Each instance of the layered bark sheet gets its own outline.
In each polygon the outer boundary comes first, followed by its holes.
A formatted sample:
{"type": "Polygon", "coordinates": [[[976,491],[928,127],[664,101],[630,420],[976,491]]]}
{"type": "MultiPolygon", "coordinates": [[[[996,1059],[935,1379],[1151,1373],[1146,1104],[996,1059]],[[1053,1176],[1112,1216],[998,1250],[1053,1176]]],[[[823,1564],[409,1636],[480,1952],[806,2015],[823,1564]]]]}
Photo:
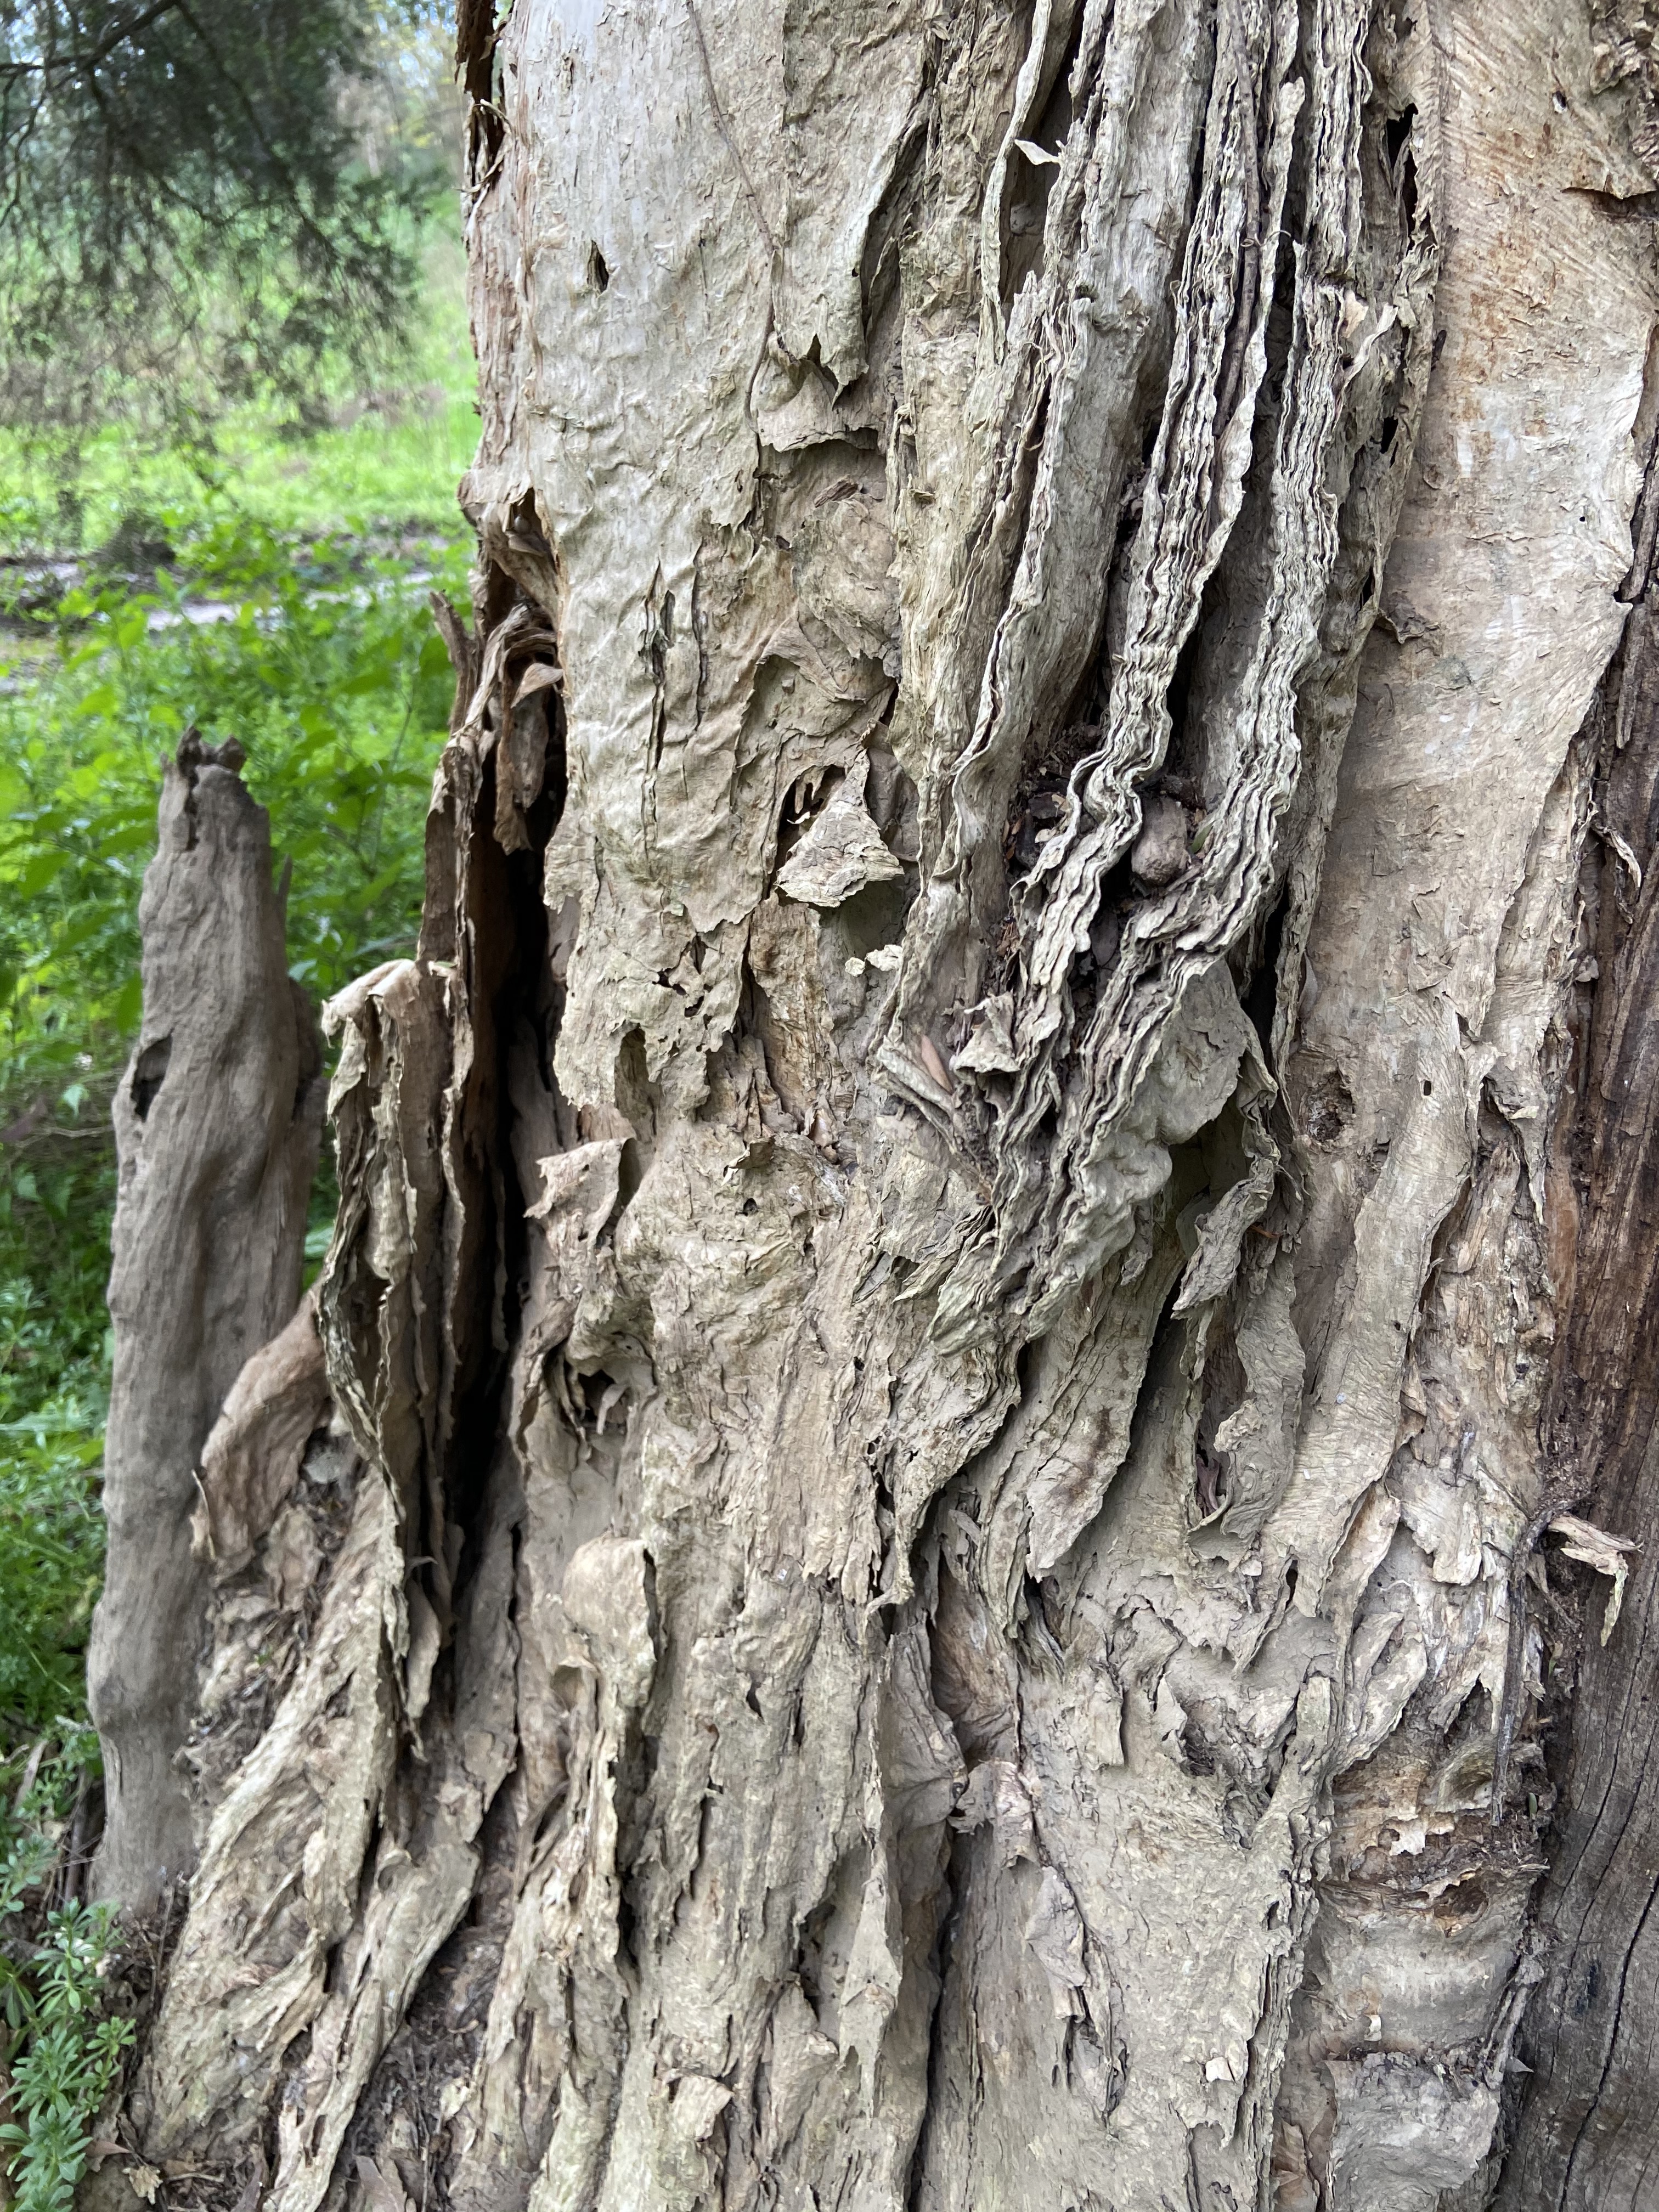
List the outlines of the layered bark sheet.
{"type": "MultiPolygon", "coordinates": [[[[226,1526],[191,1916],[133,2108],[154,2155],[270,2161],[270,2207],[437,2200],[459,2207],[1245,2207],[1407,2212],[1485,2197],[1518,2013],[1538,1972],[1526,1930],[1552,1794],[1539,1747],[1548,1525],[1571,1503],[1539,1437],[1578,1201],[1560,1137],[1589,943],[1577,886],[1595,784],[1586,720],[1622,632],[1654,296],[1628,88],[1558,6],[1127,5],[521,5],[474,131],[471,258],[486,419],[465,496],[482,556],[471,625],[442,611],[460,681],[433,809],[422,945],[336,1003],[342,1212],[319,1308],[335,1412],[297,1474],[263,1475],[252,1426],[223,1441],[204,1513],[226,1526]],[[313,1568],[260,1733],[222,1718],[293,1599],[296,1557],[313,1568]]],[[[488,32],[467,15],[469,81],[489,81],[488,32]]],[[[1615,1566],[1624,1556],[1578,1519],[1568,1543],[1615,1566]]]]}

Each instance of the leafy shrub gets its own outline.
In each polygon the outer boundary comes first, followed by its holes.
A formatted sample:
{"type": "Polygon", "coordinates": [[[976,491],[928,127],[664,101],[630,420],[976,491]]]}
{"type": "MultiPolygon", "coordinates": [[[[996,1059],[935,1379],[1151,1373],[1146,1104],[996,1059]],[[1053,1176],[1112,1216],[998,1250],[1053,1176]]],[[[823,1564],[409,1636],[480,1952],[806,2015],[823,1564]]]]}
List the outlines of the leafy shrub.
{"type": "Polygon", "coordinates": [[[0,673],[0,1745],[80,1705],[79,1664],[101,1559],[95,1472],[106,1399],[106,1284],[114,1176],[106,1109],[140,1013],[137,896],[152,848],[161,763],[192,721],[213,739],[236,734],[247,749],[246,783],[270,811],[278,868],[288,872],[289,945],[292,971],[319,996],[413,942],[420,909],[425,800],[453,691],[447,660],[426,605],[428,586],[457,590],[465,573],[462,550],[439,539],[377,558],[344,538],[295,541],[239,515],[179,526],[163,515],[178,556],[143,589],[125,581],[77,585],[45,613],[16,616],[21,639],[0,673]]]}
{"type": "Polygon", "coordinates": [[[105,2012],[103,1975],[112,1946],[108,1912],[74,1899],[50,1903],[50,1893],[67,1873],[64,1848],[70,1807],[96,1774],[96,1741],[88,1729],[60,1723],[57,1741],[42,1741],[27,1761],[14,1803],[0,1811],[0,2102],[12,2115],[0,2121],[0,2173],[11,2186],[13,2212],[69,2212],[91,2141],[92,2124],[113,2084],[133,2034],[132,2021],[105,2012]]]}

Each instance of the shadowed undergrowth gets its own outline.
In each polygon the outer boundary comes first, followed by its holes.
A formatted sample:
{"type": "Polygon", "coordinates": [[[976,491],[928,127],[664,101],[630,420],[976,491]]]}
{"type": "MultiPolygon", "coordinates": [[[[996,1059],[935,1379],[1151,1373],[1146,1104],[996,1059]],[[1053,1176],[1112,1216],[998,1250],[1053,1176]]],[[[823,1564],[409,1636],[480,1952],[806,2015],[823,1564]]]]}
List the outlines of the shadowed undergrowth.
{"type": "MultiPolygon", "coordinates": [[[[441,238],[429,252],[426,314],[404,384],[393,392],[338,393],[312,428],[252,409],[225,417],[198,446],[151,448],[117,427],[91,441],[67,508],[81,535],[67,550],[47,533],[64,512],[27,450],[0,433],[0,506],[9,525],[0,599],[0,1753],[82,1707],[82,1655],[102,1561],[97,1475],[108,1376],[105,1291],[115,1181],[108,1105],[140,1016],[137,898],[153,844],[161,763],[189,724],[246,744],[249,788],[270,811],[278,868],[287,874],[290,966],[317,997],[412,943],[421,898],[422,816],[453,681],[426,604],[430,588],[460,589],[466,563],[453,493],[476,430],[457,247],[441,238]]],[[[317,1249],[332,1201],[326,1169],[313,1201],[317,1249]]]]}

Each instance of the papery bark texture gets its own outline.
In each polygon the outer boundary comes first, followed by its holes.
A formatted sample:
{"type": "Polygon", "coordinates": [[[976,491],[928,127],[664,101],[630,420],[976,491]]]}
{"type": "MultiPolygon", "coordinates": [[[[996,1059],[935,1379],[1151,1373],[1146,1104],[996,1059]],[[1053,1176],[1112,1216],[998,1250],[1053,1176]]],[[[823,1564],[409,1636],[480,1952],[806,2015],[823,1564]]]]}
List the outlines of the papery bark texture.
{"type": "MultiPolygon", "coordinates": [[[[1612,1405],[1631,1359],[1577,1257],[1588,1204],[1605,1308],[1621,1186],[1580,1127],[1598,913],[1651,897],[1650,847],[1601,794],[1650,695],[1613,668],[1653,536],[1632,548],[1655,409],[1644,380],[1656,312],[1644,40],[1555,0],[986,3],[520,0],[504,29],[463,18],[474,112],[469,242],[484,424],[464,495],[481,556],[470,623],[441,608],[459,699],[433,801],[422,943],[332,1007],[342,1209],[318,1309],[333,1405],[298,1474],[266,1481],[232,1437],[211,1701],[198,1739],[203,1864],[132,2114],[152,2154],[260,2175],[274,2212],[412,2201],[469,2209],[1451,2212],[1487,2201],[1516,2123],[1516,2027],[1546,1954],[1533,1910],[1552,1835],[1583,1581],[1622,1588],[1632,1489],[1590,1496],[1583,1389],[1612,1405]],[[225,1719],[279,1620],[295,1621],[255,1729],[225,1719]]],[[[1634,1598],[1603,1653],[1591,1600],[1589,1674],[1628,1668],[1634,1598]]]]}

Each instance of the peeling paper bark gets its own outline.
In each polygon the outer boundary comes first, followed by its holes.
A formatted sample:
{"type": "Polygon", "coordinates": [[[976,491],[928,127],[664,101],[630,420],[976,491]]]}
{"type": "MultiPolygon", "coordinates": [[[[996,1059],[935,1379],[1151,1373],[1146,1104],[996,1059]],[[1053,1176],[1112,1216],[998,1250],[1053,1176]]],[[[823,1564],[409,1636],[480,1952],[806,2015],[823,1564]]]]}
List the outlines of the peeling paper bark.
{"type": "Polygon", "coordinates": [[[1624,629],[1656,285],[1644,234],[1607,205],[1645,171],[1639,90],[1596,60],[1589,19],[1529,0],[1411,13],[1337,0],[981,9],[532,5],[500,32],[498,106],[477,134],[468,240],[486,419],[463,496],[481,544],[471,626],[445,608],[458,710],[434,791],[422,947],[337,1001],[342,1211],[319,1308],[333,1399],[361,1469],[304,1662],[220,1795],[143,2094],[146,2141],[235,2162],[264,2131],[277,2212],[357,2203],[366,2171],[459,2208],[1136,2206],[1443,2212],[1485,2201],[1506,2145],[1505,2074],[1537,1965],[1529,1917],[1547,1834],[1542,1528],[1562,1513],[1544,1408],[1565,1298],[1560,1189],[1598,690],[1624,629]],[[246,1933],[277,1863],[304,1869],[254,1952],[246,1933]]]}

